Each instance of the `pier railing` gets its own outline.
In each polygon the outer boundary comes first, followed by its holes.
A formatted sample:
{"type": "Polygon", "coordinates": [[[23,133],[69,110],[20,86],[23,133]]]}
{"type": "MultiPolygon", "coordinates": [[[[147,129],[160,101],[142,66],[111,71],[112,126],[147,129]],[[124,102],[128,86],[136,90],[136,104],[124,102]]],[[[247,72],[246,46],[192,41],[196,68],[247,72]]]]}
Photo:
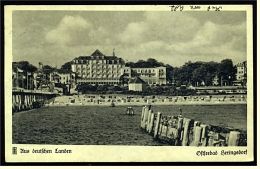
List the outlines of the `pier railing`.
{"type": "Polygon", "coordinates": [[[13,91],[12,94],[12,113],[18,112],[20,111],[29,110],[35,108],[39,108],[43,106],[44,106],[44,104],[48,103],[48,100],[56,96],[57,95],[49,92],[44,92],[26,91],[13,91]]]}
{"type": "Polygon", "coordinates": [[[151,106],[145,106],[142,108],[141,121],[141,128],[151,135],[156,139],[168,142],[170,144],[176,146],[237,146],[247,146],[247,136],[246,132],[243,132],[238,130],[220,127],[201,123],[200,121],[196,121],[192,119],[185,118],[181,115],[173,116],[166,116],[159,112],[155,113],[151,110],[151,106]]]}

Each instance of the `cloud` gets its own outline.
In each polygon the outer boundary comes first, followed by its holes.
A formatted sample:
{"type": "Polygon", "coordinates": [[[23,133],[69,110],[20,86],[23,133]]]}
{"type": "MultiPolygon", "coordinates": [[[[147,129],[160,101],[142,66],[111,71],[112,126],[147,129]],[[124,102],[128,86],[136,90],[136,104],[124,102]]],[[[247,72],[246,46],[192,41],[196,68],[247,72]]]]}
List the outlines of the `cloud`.
{"type": "Polygon", "coordinates": [[[45,38],[47,42],[56,44],[65,45],[72,44],[76,41],[78,37],[81,37],[85,35],[83,34],[91,30],[92,26],[92,23],[89,22],[83,18],[79,16],[73,17],[75,16],[68,16],[66,15],[60,22],[57,26],[57,27],[51,30],[46,33],[45,38]]]}
{"type": "Polygon", "coordinates": [[[121,43],[125,43],[127,45],[131,45],[139,43],[146,41],[145,37],[144,39],[144,34],[148,31],[148,27],[147,23],[141,22],[132,22],[127,25],[125,29],[122,33],[119,33],[118,38],[121,43]]]}
{"type": "Polygon", "coordinates": [[[109,16],[108,13],[91,13],[92,20],[88,13],[77,16],[76,13],[71,12],[66,15],[62,14],[58,17],[50,15],[46,18],[44,23],[37,19],[31,24],[15,24],[13,36],[14,57],[19,59],[30,60],[36,65],[40,61],[53,66],[55,65],[53,58],[57,59],[58,66],[79,56],[84,55],[89,55],[98,49],[103,53],[107,55],[112,55],[112,49],[116,49],[117,56],[129,61],[136,61],[141,59],[154,58],[162,62],[170,64],[174,66],[180,66],[189,60],[194,61],[220,61],[226,58],[234,59],[234,62],[246,60],[246,47],[247,43],[246,26],[246,18],[237,18],[237,16],[245,17],[244,12],[241,16],[236,13],[230,13],[230,16],[208,13],[198,14],[187,12],[145,12],[141,13],[133,12],[121,12],[117,20],[111,21],[114,17],[109,16]]]}
{"type": "Polygon", "coordinates": [[[180,42],[184,42],[189,40],[193,38],[194,34],[200,26],[194,18],[185,16],[185,14],[181,14],[165,12],[144,12],[144,20],[139,22],[132,22],[127,25],[125,29],[122,33],[118,34],[120,42],[131,45],[137,43],[142,43],[152,41],[164,41],[168,43],[180,42]]]}
{"type": "MultiPolygon", "coordinates": [[[[193,61],[220,61],[226,58],[242,61],[246,59],[245,53],[246,49],[246,21],[242,22],[240,18],[237,22],[230,22],[233,24],[229,24],[227,20],[215,22],[216,17],[205,19],[203,23],[197,18],[193,17],[187,13],[150,12],[144,12],[144,20],[137,22],[132,22],[127,25],[122,33],[118,34],[120,43],[122,43],[121,47],[125,49],[125,55],[132,58],[128,60],[136,61],[140,59],[146,59],[150,57],[158,58],[158,60],[165,61],[165,63],[170,63],[174,65],[179,65],[190,60],[193,61]]],[[[227,18],[234,18],[234,16],[227,18]]]]}

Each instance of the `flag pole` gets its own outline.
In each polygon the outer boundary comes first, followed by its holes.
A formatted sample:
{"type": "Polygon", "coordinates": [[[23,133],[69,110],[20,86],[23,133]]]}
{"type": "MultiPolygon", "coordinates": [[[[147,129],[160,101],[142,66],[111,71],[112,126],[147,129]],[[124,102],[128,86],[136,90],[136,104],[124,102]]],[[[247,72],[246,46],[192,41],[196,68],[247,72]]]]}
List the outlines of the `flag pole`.
{"type": "Polygon", "coordinates": [[[27,91],[28,89],[28,70],[27,72],[27,91]]]}
{"type": "Polygon", "coordinates": [[[24,73],[22,76],[22,87],[24,90],[24,73]]]}
{"type": "Polygon", "coordinates": [[[17,70],[17,89],[19,87],[18,76],[18,67],[17,70]]]}

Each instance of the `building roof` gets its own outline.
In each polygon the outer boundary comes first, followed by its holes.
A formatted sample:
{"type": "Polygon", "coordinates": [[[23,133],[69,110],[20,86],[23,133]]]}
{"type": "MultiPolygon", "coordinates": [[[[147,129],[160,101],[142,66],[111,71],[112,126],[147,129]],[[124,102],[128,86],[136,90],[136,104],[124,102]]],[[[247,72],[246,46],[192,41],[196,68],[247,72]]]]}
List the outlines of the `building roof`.
{"type": "Polygon", "coordinates": [[[93,52],[91,56],[104,56],[104,54],[103,54],[97,49],[94,53],[93,52]]]}
{"type": "Polygon", "coordinates": [[[135,78],[130,80],[129,83],[130,85],[130,83],[133,84],[133,83],[138,84],[146,84],[145,80],[144,82],[140,77],[135,77],[135,78]]]}
{"type": "Polygon", "coordinates": [[[108,60],[110,61],[115,60],[119,60],[120,63],[124,63],[124,60],[121,58],[116,57],[118,56],[107,56],[105,55],[97,49],[98,50],[94,51],[95,52],[90,55],[92,56],[80,56],[75,58],[74,60],[83,60],[83,63],[87,63],[84,61],[89,60],[98,60],[96,59],[103,60],[108,60]]]}
{"type": "Polygon", "coordinates": [[[55,70],[53,69],[42,69],[42,70],[45,74],[49,74],[53,72],[55,70]]]}
{"type": "Polygon", "coordinates": [[[67,74],[71,73],[71,70],[61,69],[43,69],[39,71],[43,71],[45,74],[49,74],[54,72],[58,72],[60,74],[67,74]]]}
{"type": "Polygon", "coordinates": [[[71,70],[61,69],[57,69],[57,72],[61,74],[66,74],[71,73],[71,70]]]}
{"type": "Polygon", "coordinates": [[[235,66],[240,67],[246,67],[247,65],[247,61],[243,61],[245,62],[239,63],[235,66]]]}

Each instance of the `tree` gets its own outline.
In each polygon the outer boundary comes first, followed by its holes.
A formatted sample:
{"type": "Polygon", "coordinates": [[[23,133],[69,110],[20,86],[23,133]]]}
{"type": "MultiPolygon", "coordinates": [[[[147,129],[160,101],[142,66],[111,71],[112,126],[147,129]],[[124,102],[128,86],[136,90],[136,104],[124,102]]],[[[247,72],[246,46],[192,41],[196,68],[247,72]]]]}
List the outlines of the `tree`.
{"type": "Polygon", "coordinates": [[[133,62],[128,62],[124,65],[127,67],[135,68],[133,67],[135,67],[135,63],[133,62]]]}
{"type": "Polygon", "coordinates": [[[54,68],[48,65],[45,65],[44,64],[43,69],[54,69],[54,68]]]}
{"type": "Polygon", "coordinates": [[[15,63],[14,61],[12,65],[14,67],[12,68],[17,68],[17,67],[21,69],[26,72],[35,72],[37,69],[37,67],[36,67],[28,62],[29,61],[22,61],[18,62],[15,63]]]}
{"type": "Polygon", "coordinates": [[[71,70],[71,65],[73,62],[74,61],[70,61],[65,63],[60,67],[62,68],[60,69],[71,70]]]}
{"type": "Polygon", "coordinates": [[[135,67],[138,68],[147,67],[147,65],[146,61],[142,60],[138,60],[135,64],[135,67]]]}
{"type": "Polygon", "coordinates": [[[172,82],[174,75],[173,69],[174,71],[174,69],[171,65],[167,64],[166,65],[166,80],[171,83],[172,83],[172,82]]]}
{"type": "Polygon", "coordinates": [[[235,80],[236,69],[235,68],[233,65],[233,61],[230,59],[225,59],[223,60],[222,60],[218,67],[218,74],[220,79],[228,81],[230,85],[231,80],[232,81],[235,80]]]}
{"type": "Polygon", "coordinates": [[[193,62],[189,61],[187,62],[182,66],[175,71],[173,72],[174,76],[175,79],[177,84],[180,85],[185,85],[189,83],[191,83],[193,85],[197,84],[196,83],[196,82],[193,78],[192,80],[193,71],[198,68],[198,67],[202,65],[202,62],[197,62],[191,63],[193,62]]]}
{"type": "Polygon", "coordinates": [[[206,86],[212,85],[212,82],[214,78],[217,71],[217,67],[218,63],[214,62],[202,62],[200,66],[193,71],[192,76],[192,81],[195,82],[195,86],[197,82],[200,84],[203,82],[204,82],[206,86]]]}
{"type": "Polygon", "coordinates": [[[154,67],[164,66],[164,64],[163,63],[159,63],[156,59],[150,58],[148,58],[146,62],[147,66],[154,67]]]}
{"type": "Polygon", "coordinates": [[[128,80],[130,79],[126,78],[129,76],[125,73],[124,74],[120,76],[119,80],[122,86],[124,86],[124,84],[128,84],[128,80]]]}
{"type": "Polygon", "coordinates": [[[97,91],[102,91],[106,92],[108,90],[108,86],[106,85],[100,85],[97,87],[97,91]]]}

